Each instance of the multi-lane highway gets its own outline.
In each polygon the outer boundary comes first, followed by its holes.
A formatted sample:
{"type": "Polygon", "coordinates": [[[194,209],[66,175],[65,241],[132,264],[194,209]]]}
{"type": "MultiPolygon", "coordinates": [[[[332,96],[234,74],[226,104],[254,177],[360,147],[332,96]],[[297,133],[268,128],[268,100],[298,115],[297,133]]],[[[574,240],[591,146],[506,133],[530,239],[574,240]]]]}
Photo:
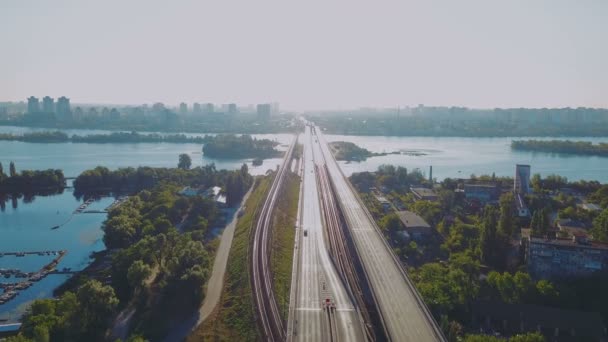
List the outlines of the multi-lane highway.
{"type": "Polygon", "coordinates": [[[312,133],[310,127],[306,127],[306,131],[300,140],[303,144],[303,180],[300,218],[296,249],[296,271],[292,282],[293,292],[290,315],[290,319],[287,339],[291,341],[365,341],[364,333],[359,314],[352,302],[350,297],[330,258],[325,239],[324,223],[322,217],[315,165],[322,166],[324,162],[321,148],[312,133]],[[328,302],[334,309],[327,309],[328,302]]]}
{"type": "Polygon", "coordinates": [[[404,269],[392,252],[366,209],[342,173],[319,129],[315,129],[321,152],[325,158],[330,177],[334,186],[335,194],[346,222],[369,284],[387,336],[391,341],[441,341],[445,340],[439,328],[408,277],[404,269]]]}

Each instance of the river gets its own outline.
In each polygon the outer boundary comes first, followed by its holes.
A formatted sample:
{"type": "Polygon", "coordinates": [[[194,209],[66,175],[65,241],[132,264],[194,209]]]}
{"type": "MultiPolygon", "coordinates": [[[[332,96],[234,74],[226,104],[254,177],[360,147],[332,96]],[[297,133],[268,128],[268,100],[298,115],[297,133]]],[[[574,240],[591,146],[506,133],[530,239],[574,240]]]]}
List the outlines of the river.
{"type": "MultiPolygon", "coordinates": [[[[574,156],[514,151],[510,149],[511,138],[453,138],[353,136],[326,135],[327,141],[349,141],[374,152],[409,151],[419,155],[390,155],[370,158],[364,162],[339,162],[346,175],[361,171],[373,171],[381,164],[394,164],[412,169],[419,168],[428,175],[428,167],[433,165],[433,177],[440,180],[446,177],[467,177],[472,174],[495,174],[499,176],[512,176],[517,163],[531,164],[532,172],[546,175],[555,173],[573,180],[585,179],[608,182],[608,158],[588,156],[574,156]]],[[[250,159],[221,160],[205,157],[201,152],[201,144],[146,143],[122,144],[55,143],[51,144],[0,141],[0,159],[6,172],[10,161],[14,161],[18,170],[58,168],[63,169],[66,176],[76,176],[83,171],[101,165],[111,168],[144,166],[163,167],[177,166],[178,154],[185,153],[191,154],[193,167],[214,163],[218,169],[236,169],[247,162],[251,174],[262,174],[279,164],[280,158],[265,160],[262,166],[253,167],[250,159]]],[[[104,249],[100,227],[106,214],[71,214],[79,203],[68,188],[63,194],[46,197],[37,196],[33,202],[27,203],[22,199],[17,200],[15,209],[10,199],[0,214],[0,252],[48,250],[69,250],[59,266],[79,270],[88,265],[90,252],[104,249]],[[51,231],[50,227],[68,221],[59,229],[51,231]]],[[[50,297],[53,289],[66,279],[66,275],[51,275],[21,293],[15,300],[0,306],[0,319],[16,319],[28,302],[36,298],[50,297]]],[[[19,268],[25,271],[35,271],[51,260],[53,256],[29,256],[23,257],[5,256],[0,258],[0,268],[19,268]]],[[[257,138],[277,139],[284,149],[292,137],[289,133],[273,135],[253,135],[257,138]]],[[[0,128],[0,133],[18,133],[48,130],[5,126],[0,128]]],[[[68,134],[96,134],[109,132],[94,130],[63,130],[68,134]]],[[[91,209],[104,209],[113,199],[106,198],[92,204],[91,209]]],[[[582,137],[569,139],[604,142],[608,139],[582,137]]],[[[2,278],[0,282],[12,282],[16,280],[2,278]]]]}
{"type": "MultiPolygon", "coordinates": [[[[581,180],[595,180],[608,184],[608,158],[604,157],[541,153],[511,150],[510,146],[511,140],[523,138],[472,138],[450,137],[396,137],[325,135],[327,141],[347,141],[377,153],[400,151],[406,151],[411,154],[389,155],[369,158],[364,162],[339,162],[344,174],[349,175],[354,172],[373,171],[383,164],[390,164],[403,166],[411,170],[418,168],[428,176],[429,166],[433,166],[433,178],[441,180],[447,177],[456,178],[467,178],[472,174],[478,175],[494,173],[498,176],[514,176],[515,164],[530,164],[532,173],[539,173],[543,176],[556,174],[567,177],[570,181],[581,180]],[[419,153],[423,155],[411,155],[419,153]]],[[[608,142],[608,138],[577,137],[568,139],[597,142],[608,142]]],[[[547,140],[564,138],[529,138],[547,140]]]]}

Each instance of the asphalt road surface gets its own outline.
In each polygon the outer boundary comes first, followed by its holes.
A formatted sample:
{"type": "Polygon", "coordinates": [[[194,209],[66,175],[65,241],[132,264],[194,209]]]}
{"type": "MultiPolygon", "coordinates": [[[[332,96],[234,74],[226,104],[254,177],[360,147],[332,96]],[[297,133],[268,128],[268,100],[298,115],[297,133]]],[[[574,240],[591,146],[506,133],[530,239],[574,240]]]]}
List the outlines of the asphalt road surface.
{"type": "Polygon", "coordinates": [[[298,245],[297,274],[291,285],[296,287],[295,301],[293,313],[290,317],[293,328],[288,334],[288,340],[297,341],[330,341],[330,324],[322,304],[328,299],[335,304],[335,331],[333,341],[364,341],[364,336],[358,313],[355,308],[329,257],[324,236],[316,177],[314,165],[324,163],[320,146],[311,135],[311,131],[308,126],[300,140],[304,145],[303,166],[303,178],[301,212],[301,225],[298,231],[298,245]]]}

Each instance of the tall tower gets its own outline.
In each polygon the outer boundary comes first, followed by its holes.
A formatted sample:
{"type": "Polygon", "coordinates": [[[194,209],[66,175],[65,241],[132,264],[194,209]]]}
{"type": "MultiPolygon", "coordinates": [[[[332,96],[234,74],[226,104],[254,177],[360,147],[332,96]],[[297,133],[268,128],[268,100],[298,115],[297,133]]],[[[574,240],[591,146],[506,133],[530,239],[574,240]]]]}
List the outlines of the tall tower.
{"type": "Polygon", "coordinates": [[[28,101],[28,108],[27,112],[30,114],[39,113],[40,111],[40,104],[38,98],[32,96],[27,99],[28,101]]]}
{"type": "Polygon", "coordinates": [[[71,119],[71,113],[70,102],[69,98],[63,96],[57,99],[56,110],[57,117],[59,120],[66,121],[70,119],[71,119]]]}
{"type": "Polygon", "coordinates": [[[48,96],[46,96],[43,98],[42,105],[42,111],[45,113],[54,113],[55,111],[55,106],[54,99],[48,96]]]}

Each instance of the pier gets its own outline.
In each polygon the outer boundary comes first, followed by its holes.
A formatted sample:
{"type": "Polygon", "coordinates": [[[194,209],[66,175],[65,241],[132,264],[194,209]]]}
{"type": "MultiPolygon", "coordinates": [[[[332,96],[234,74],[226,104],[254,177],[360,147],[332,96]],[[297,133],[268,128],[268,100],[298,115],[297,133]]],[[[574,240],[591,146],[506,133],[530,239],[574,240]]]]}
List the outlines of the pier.
{"type": "Polygon", "coordinates": [[[19,291],[25,290],[33,285],[33,283],[41,280],[50,274],[68,274],[72,269],[65,268],[61,271],[56,271],[57,266],[67,252],[65,249],[60,251],[49,251],[27,252],[0,252],[0,256],[9,256],[24,257],[27,255],[39,255],[37,256],[53,255],[57,256],[52,261],[45,265],[38,272],[24,272],[17,269],[0,269],[0,276],[7,278],[24,278],[26,279],[18,282],[4,283],[0,283],[0,287],[3,291],[2,295],[0,295],[0,306],[14,299],[19,293],[19,291]]]}

